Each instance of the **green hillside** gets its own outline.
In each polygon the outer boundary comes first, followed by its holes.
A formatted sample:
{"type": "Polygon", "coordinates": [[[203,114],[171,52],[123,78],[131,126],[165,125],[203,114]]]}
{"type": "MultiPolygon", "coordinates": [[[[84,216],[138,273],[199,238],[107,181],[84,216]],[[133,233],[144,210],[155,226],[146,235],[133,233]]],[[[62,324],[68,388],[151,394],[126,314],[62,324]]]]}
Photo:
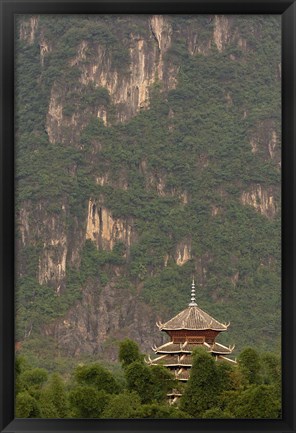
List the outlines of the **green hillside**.
{"type": "MultiPolygon", "coordinates": [[[[213,17],[199,16],[170,16],[166,24],[155,24],[152,33],[147,16],[84,16],[53,17],[43,15],[35,26],[25,17],[19,17],[16,53],[16,87],[17,143],[16,173],[18,230],[17,337],[25,351],[40,354],[42,345],[58,347],[59,353],[68,356],[66,339],[58,343],[60,323],[73,320],[69,310],[81,311],[95,299],[100,303],[112,286],[112,299],[134,298],[150,312],[152,323],[156,316],[166,321],[189,303],[191,278],[195,275],[198,305],[221,322],[231,322],[227,335],[221,336],[221,343],[236,343],[237,354],[246,346],[253,346],[260,350],[278,351],[280,346],[281,279],[280,160],[281,108],[280,57],[280,19],[276,16],[233,16],[222,22],[213,17]],[[144,82],[149,91],[149,99],[134,107],[124,98],[138,98],[137,77],[133,80],[137,47],[139,47],[139,69],[144,61],[144,82]],[[87,235],[88,204],[94,202],[92,220],[100,226],[97,233],[87,235]],[[156,31],[160,25],[169,42],[164,49],[156,31]],[[103,216],[113,223],[113,232],[104,235],[103,216]],[[100,70],[106,64],[109,69],[100,70]]],[[[117,326],[124,329],[125,323],[114,327],[99,343],[117,346],[117,326]]],[[[74,354],[91,356],[90,350],[84,348],[84,339],[78,336],[82,348],[74,354]]],[[[156,326],[149,342],[159,337],[156,326]]],[[[112,307],[108,313],[113,324],[112,307]]],[[[104,357],[101,351],[95,357],[104,357]]]]}

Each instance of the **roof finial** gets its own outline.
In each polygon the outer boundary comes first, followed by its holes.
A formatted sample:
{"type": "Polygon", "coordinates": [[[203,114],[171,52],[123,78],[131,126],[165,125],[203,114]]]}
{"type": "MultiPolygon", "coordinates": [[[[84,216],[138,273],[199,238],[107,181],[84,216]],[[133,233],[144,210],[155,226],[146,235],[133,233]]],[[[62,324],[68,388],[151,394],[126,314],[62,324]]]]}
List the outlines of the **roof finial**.
{"type": "Polygon", "coordinates": [[[195,285],[194,278],[193,276],[192,283],[191,298],[191,303],[190,301],[189,306],[197,306],[197,305],[195,301],[195,285]]]}

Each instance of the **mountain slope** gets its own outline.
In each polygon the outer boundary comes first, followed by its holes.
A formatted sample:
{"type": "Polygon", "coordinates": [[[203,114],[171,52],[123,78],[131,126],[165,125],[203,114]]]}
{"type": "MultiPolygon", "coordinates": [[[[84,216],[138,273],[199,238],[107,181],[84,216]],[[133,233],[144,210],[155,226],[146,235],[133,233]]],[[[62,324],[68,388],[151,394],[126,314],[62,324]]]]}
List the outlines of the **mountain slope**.
{"type": "Polygon", "coordinates": [[[19,17],[16,62],[17,159],[16,165],[17,203],[17,338],[26,349],[37,352],[40,344],[55,347],[53,355],[79,356],[85,354],[116,359],[116,341],[127,336],[138,341],[144,352],[162,339],[154,323],[160,317],[164,322],[189,303],[191,278],[193,273],[198,283],[197,303],[219,321],[232,322],[228,333],[220,341],[235,343],[239,352],[245,345],[254,345],[261,349],[277,350],[280,334],[280,92],[280,19],[275,16],[49,16],[19,17]]]}

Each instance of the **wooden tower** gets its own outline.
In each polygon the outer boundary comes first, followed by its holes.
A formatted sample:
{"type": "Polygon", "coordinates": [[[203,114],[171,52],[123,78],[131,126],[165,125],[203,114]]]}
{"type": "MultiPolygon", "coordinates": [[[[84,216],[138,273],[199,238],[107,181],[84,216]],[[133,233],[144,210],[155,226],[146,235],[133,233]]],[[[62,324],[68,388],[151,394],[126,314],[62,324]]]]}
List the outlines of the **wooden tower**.
{"type": "MultiPolygon", "coordinates": [[[[222,324],[198,307],[195,301],[195,284],[193,279],[191,294],[191,300],[187,308],[165,323],[157,323],[158,329],[165,332],[170,336],[170,341],[158,347],[152,348],[157,356],[152,360],[150,355],[146,361],[148,365],[163,365],[171,370],[179,381],[186,382],[189,378],[192,365],[192,352],[196,347],[203,346],[210,353],[214,356],[217,361],[225,361],[236,365],[236,361],[227,356],[232,353],[234,347],[227,347],[215,341],[220,332],[227,331],[229,324],[222,324]]],[[[169,396],[174,400],[181,394],[172,392],[169,396]]]]}

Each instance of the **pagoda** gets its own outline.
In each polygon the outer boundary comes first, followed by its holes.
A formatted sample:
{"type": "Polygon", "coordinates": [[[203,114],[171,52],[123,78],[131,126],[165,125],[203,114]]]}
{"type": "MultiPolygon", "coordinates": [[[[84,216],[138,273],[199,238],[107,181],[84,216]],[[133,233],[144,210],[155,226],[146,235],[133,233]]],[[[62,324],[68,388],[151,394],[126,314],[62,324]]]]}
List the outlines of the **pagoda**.
{"type": "MultiPolygon", "coordinates": [[[[157,323],[158,329],[165,332],[170,336],[170,341],[158,347],[155,346],[152,348],[157,356],[153,359],[149,356],[146,362],[150,365],[162,365],[170,369],[178,380],[184,382],[188,381],[192,364],[192,353],[195,348],[202,346],[210,353],[214,356],[216,361],[225,361],[236,365],[236,361],[228,357],[232,352],[234,347],[227,347],[215,341],[220,332],[227,331],[229,324],[222,324],[198,307],[195,298],[195,284],[193,278],[191,294],[191,300],[187,308],[165,323],[157,323]]],[[[174,398],[178,395],[173,392],[170,396],[174,398]]]]}

